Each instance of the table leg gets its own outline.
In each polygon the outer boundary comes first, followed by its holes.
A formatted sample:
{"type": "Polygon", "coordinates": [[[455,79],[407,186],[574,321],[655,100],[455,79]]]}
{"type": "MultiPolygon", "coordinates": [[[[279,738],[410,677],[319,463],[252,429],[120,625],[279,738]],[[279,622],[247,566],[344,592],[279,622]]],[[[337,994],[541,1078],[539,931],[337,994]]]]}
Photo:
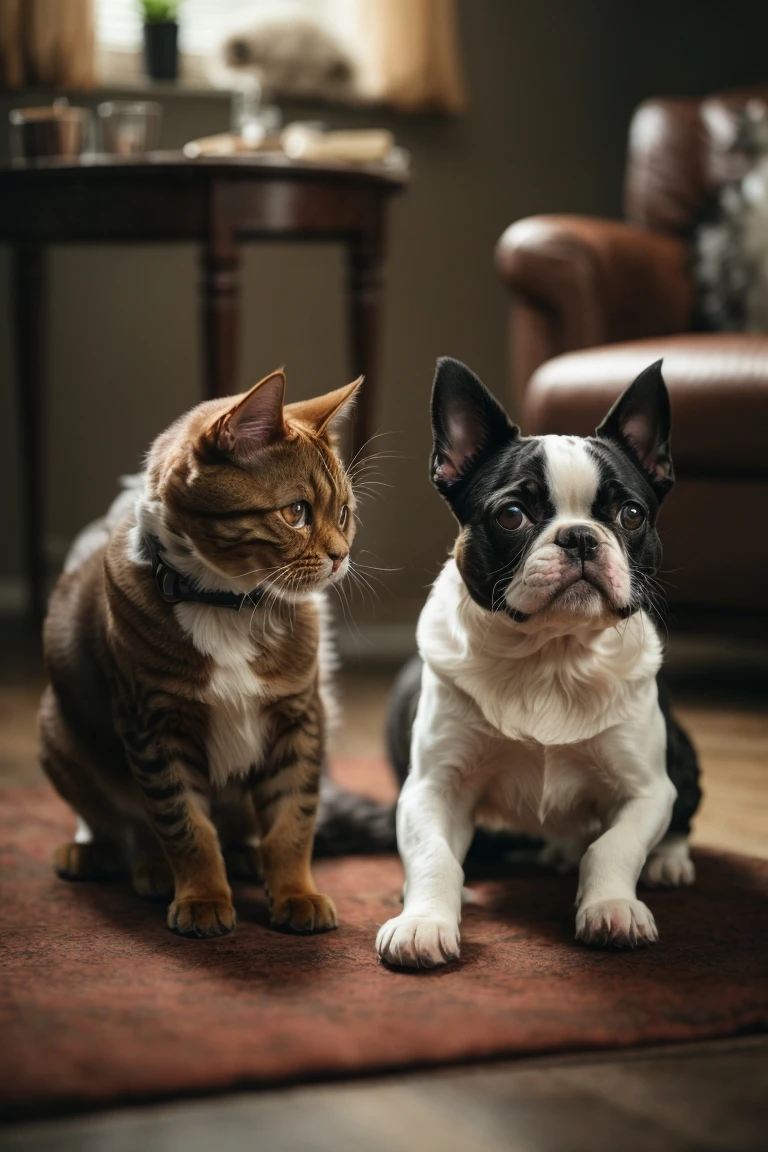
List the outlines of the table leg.
{"type": "Polygon", "coordinates": [[[13,251],[13,325],[15,336],[15,355],[20,427],[20,450],[23,496],[23,561],[27,590],[27,608],[32,620],[39,621],[44,614],[46,587],[46,569],[43,547],[45,473],[45,454],[43,450],[45,404],[45,254],[39,245],[19,245],[13,251]]]}
{"type": "Polygon", "coordinates": [[[212,398],[233,393],[237,390],[237,362],[239,327],[239,254],[237,246],[232,242],[224,245],[209,244],[205,246],[202,258],[202,298],[203,320],[204,386],[205,398],[212,398]]]}
{"type": "Polygon", "coordinates": [[[361,451],[373,433],[373,420],[376,413],[380,290],[382,257],[380,249],[366,238],[352,240],[349,249],[348,278],[348,290],[352,375],[365,375],[365,382],[358,398],[352,434],[352,455],[361,451]]]}

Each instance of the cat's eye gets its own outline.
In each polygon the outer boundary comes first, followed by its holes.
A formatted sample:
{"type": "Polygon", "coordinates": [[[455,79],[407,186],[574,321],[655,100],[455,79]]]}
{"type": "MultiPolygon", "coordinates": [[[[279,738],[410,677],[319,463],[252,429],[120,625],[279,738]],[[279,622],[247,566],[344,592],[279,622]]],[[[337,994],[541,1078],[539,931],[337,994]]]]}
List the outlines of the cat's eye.
{"type": "Polygon", "coordinates": [[[517,531],[531,522],[521,507],[515,503],[510,503],[502,508],[496,515],[496,521],[500,527],[506,531],[517,531]]]}
{"type": "Polygon", "coordinates": [[[349,518],[349,508],[346,504],[342,506],[339,517],[339,524],[342,529],[346,528],[349,518]]]}
{"type": "Polygon", "coordinates": [[[297,529],[305,527],[309,525],[311,521],[311,506],[307,501],[301,500],[293,503],[281,509],[281,513],[286,522],[292,527],[297,529]]]}
{"type": "Polygon", "coordinates": [[[628,531],[634,531],[640,528],[646,519],[646,514],[644,509],[637,503],[629,502],[623,505],[619,513],[619,521],[622,527],[628,531]]]}

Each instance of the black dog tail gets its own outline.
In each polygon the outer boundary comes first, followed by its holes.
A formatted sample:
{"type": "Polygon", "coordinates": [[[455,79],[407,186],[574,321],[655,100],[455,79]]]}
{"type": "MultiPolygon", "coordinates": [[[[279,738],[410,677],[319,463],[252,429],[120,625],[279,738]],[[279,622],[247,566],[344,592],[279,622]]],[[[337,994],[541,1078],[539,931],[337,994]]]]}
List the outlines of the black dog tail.
{"type": "MultiPolygon", "coordinates": [[[[335,856],[351,854],[366,854],[396,851],[395,804],[385,804],[350,792],[336,785],[326,774],[321,781],[320,800],[315,839],[315,854],[321,856],[335,856]]],[[[400,788],[408,773],[410,749],[410,735],[420,689],[422,662],[417,655],[399,673],[391,694],[386,723],[386,739],[389,762],[394,769],[400,788]]]]}
{"type": "Polygon", "coordinates": [[[321,782],[319,807],[314,846],[315,856],[336,856],[396,852],[395,804],[387,804],[347,791],[326,777],[321,782]]]}
{"type": "MultiPolygon", "coordinates": [[[[315,845],[316,855],[333,856],[396,851],[395,805],[382,803],[347,791],[333,783],[326,774],[322,779],[315,845]]],[[[386,742],[389,761],[396,775],[398,786],[402,787],[409,771],[411,732],[420,695],[423,661],[415,655],[398,674],[391,693],[386,722],[386,742]]],[[[523,849],[528,850],[540,843],[522,834],[478,828],[466,862],[467,868],[483,874],[503,860],[506,853],[523,849]]]]}

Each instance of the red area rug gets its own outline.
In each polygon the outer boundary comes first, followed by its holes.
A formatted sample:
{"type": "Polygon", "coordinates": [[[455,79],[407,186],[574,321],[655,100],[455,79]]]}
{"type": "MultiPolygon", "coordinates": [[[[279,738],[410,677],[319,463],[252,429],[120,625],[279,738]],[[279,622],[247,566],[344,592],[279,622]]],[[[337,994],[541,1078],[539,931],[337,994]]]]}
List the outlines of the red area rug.
{"type": "MultiPolygon", "coordinates": [[[[341,930],[315,939],[291,937],[270,932],[260,889],[236,888],[239,924],[235,935],[211,942],[178,940],[165,929],[163,908],[143,903],[122,885],[68,884],[54,877],[49,862],[53,847],[72,832],[72,818],[62,803],[44,788],[1,793],[0,849],[0,1104],[6,1116],[50,1113],[160,1097],[549,1052],[612,1048],[731,1035],[767,1026],[768,862],[728,855],[698,853],[699,880],[694,890],[650,894],[662,941],[651,951],[626,954],[588,951],[572,941],[575,879],[515,867],[504,879],[475,884],[478,903],[465,909],[462,962],[441,971],[401,974],[379,967],[372,948],[378,925],[397,911],[401,869],[395,857],[355,858],[318,863],[316,873],[321,886],[337,900],[341,930]]],[[[343,773],[376,785],[376,764],[343,773]]]]}

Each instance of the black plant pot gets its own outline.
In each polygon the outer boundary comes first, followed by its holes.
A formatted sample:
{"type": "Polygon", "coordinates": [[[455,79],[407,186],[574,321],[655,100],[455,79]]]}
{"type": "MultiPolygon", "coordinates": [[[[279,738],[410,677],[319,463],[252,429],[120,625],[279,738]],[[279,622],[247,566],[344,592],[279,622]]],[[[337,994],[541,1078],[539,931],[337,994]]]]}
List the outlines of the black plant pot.
{"type": "Polygon", "coordinates": [[[175,21],[147,22],[144,27],[145,62],[147,74],[154,80],[173,80],[177,79],[178,63],[178,49],[177,45],[178,25],[175,21]]]}

